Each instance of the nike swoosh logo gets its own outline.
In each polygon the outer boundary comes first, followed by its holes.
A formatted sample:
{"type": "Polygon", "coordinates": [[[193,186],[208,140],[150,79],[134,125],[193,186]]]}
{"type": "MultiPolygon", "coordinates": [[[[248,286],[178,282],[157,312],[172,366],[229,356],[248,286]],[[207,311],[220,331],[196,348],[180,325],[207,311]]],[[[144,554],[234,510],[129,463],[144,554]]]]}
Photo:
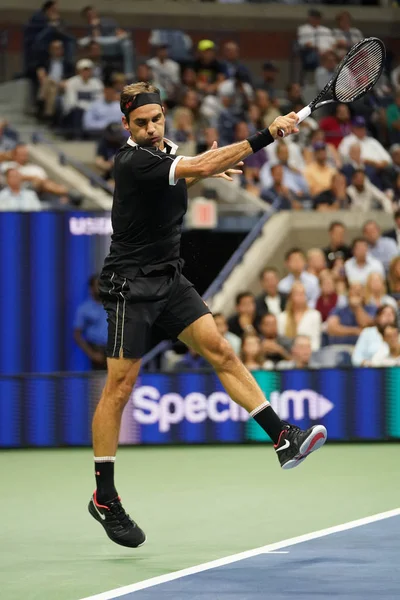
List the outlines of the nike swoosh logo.
{"type": "Polygon", "coordinates": [[[276,452],[279,452],[286,449],[290,446],[290,443],[288,439],[286,439],[284,445],[277,449],[276,448],[276,452]]]}
{"type": "Polygon", "coordinates": [[[105,515],[100,512],[97,507],[94,501],[93,500],[93,505],[96,511],[102,520],[105,520],[106,519],[105,515]]]}

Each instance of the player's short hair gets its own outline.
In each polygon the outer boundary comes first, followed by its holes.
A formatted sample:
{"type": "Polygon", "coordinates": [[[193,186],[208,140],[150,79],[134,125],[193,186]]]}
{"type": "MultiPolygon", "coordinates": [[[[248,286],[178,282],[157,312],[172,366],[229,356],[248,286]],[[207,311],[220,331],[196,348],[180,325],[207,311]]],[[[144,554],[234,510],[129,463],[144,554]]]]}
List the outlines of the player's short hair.
{"type": "Polygon", "coordinates": [[[249,291],[244,291],[237,294],[235,300],[237,306],[241,301],[244,298],[249,297],[254,298],[254,294],[249,291]]]}
{"type": "Polygon", "coordinates": [[[329,229],[328,230],[330,234],[332,232],[334,228],[339,226],[343,228],[345,228],[345,226],[343,222],[339,221],[334,221],[329,225],[329,229]]]}
{"type": "Polygon", "coordinates": [[[279,275],[278,271],[275,267],[271,267],[267,266],[268,267],[264,267],[259,274],[259,279],[262,280],[265,274],[270,272],[274,273],[278,276],[279,275]]]}
{"type": "Polygon", "coordinates": [[[302,249],[298,247],[294,247],[290,249],[285,253],[285,261],[289,260],[292,255],[295,254],[301,254],[305,260],[305,255],[302,249]]]}
{"type": "Polygon", "coordinates": [[[121,94],[120,105],[122,114],[127,114],[127,104],[132,102],[138,94],[147,93],[155,93],[160,94],[160,90],[155,86],[148,82],[139,82],[127,85],[123,89],[121,94]]]}

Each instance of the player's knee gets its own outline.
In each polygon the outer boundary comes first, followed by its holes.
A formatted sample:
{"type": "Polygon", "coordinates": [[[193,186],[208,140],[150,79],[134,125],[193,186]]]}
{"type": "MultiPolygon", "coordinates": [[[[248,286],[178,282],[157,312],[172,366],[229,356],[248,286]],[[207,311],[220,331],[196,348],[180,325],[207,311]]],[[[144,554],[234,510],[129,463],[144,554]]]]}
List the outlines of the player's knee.
{"type": "Polygon", "coordinates": [[[134,383],[126,375],[124,375],[113,377],[112,381],[109,381],[106,390],[106,396],[109,402],[113,403],[116,408],[122,409],[127,403],[132,392],[134,383]]]}
{"type": "Polygon", "coordinates": [[[213,367],[217,370],[229,370],[234,367],[237,360],[237,358],[229,342],[222,337],[221,337],[214,340],[210,360],[213,367]]]}

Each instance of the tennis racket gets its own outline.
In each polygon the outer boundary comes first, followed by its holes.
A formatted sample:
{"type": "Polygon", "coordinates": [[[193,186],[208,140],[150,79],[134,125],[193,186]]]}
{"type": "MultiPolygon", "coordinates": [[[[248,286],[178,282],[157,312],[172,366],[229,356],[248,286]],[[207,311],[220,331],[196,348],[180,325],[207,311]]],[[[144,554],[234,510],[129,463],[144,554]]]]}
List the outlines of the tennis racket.
{"type": "MultiPolygon", "coordinates": [[[[375,86],[383,70],[386,56],[385,44],[377,37],[368,37],[353,46],[337,67],[333,77],[311,103],[297,113],[299,124],[315,110],[330,103],[351,103],[361,98],[375,86]]],[[[280,128],[278,135],[283,138],[286,134],[280,128]]]]}

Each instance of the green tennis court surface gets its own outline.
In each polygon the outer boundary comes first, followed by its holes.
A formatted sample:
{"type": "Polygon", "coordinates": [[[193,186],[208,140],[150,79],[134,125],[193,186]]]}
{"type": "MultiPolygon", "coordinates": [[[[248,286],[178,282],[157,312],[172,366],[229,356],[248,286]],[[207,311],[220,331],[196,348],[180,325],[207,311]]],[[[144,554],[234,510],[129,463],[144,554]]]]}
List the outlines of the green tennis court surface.
{"type": "Polygon", "coordinates": [[[282,472],[270,447],[142,448],[122,449],[117,455],[117,479],[124,504],[149,535],[147,545],[137,550],[122,549],[110,542],[99,525],[87,514],[87,504],[93,489],[92,455],[90,450],[3,451],[0,455],[2,532],[0,540],[0,580],[1,598],[5,600],[74,600],[226,556],[398,507],[400,494],[400,479],[398,475],[399,445],[329,445],[292,472],[282,472]]]}

